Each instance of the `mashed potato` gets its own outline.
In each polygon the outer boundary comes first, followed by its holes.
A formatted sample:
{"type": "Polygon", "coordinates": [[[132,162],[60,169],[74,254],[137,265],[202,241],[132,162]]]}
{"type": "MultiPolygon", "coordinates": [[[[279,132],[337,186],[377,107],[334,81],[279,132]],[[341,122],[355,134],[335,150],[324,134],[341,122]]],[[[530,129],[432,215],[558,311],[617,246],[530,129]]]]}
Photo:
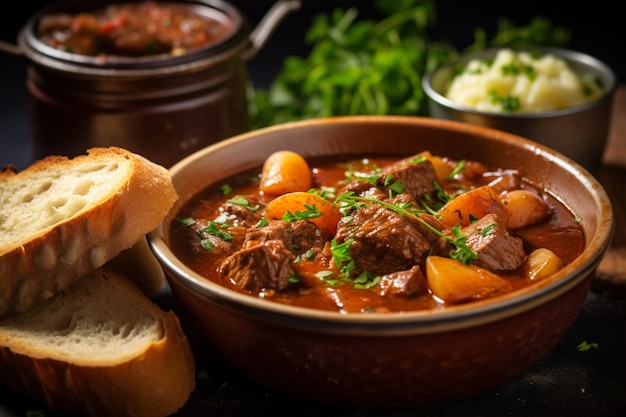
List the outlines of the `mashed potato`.
{"type": "Polygon", "coordinates": [[[596,84],[582,80],[568,65],[564,60],[551,54],[537,56],[528,52],[515,52],[509,49],[500,49],[492,61],[476,59],[469,61],[461,73],[455,76],[446,94],[449,99],[468,108],[490,112],[536,112],[559,109],[574,106],[593,99],[602,93],[601,88],[596,84]]]}

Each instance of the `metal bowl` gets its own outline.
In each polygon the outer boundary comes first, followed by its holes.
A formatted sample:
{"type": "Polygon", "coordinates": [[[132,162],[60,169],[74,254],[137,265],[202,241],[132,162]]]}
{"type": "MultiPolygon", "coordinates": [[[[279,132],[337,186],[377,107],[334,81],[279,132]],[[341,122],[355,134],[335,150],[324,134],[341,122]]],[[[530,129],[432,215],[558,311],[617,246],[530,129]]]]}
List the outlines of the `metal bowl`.
{"type": "Polygon", "coordinates": [[[602,62],[588,55],[575,51],[557,48],[539,48],[513,49],[517,51],[538,52],[542,54],[550,53],[565,60],[578,75],[593,75],[600,81],[604,89],[604,94],[592,101],[580,105],[556,110],[533,113],[499,113],[479,111],[465,107],[447,98],[445,94],[457,68],[463,67],[472,59],[486,59],[493,58],[499,49],[494,48],[461,56],[457,61],[446,64],[426,74],[423,80],[423,87],[429,99],[429,109],[433,117],[464,122],[499,129],[525,137],[552,148],[573,159],[587,169],[593,172],[599,167],[608,136],[613,96],[617,85],[616,78],[611,68],[602,62]]]}
{"type": "Polygon", "coordinates": [[[343,406],[391,408],[429,404],[472,395],[504,382],[528,369],[541,360],[560,340],[575,318],[585,299],[597,266],[609,245],[613,228],[613,216],[609,199],[600,184],[580,166],[552,150],[512,134],[467,124],[430,118],[379,116],[358,116],[299,122],[276,126],[246,133],[211,146],[184,159],[170,169],[174,185],[180,197],[171,213],[149,237],[150,246],[164,269],[173,293],[211,349],[206,351],[207,360],[224,360],[249,377],[278,391],[307,400],[343,406]],[[259,166],[272,152],[289,149],[308,157],[339,154],[370,155],[412,155],[426,149],[437,155],[478,160],[492,166],[522,170],[531,181],[556,196],[583,220],[586,243],[583,253],[557,273],[534,285],[504,296],[434,311],[418,311],[399,314],[342,314],[274,303],[229,290],[200,276],[174,255],[168,244],[170,223],[174,222],[179,208],[199,191],[236,173],[259,166]]]}

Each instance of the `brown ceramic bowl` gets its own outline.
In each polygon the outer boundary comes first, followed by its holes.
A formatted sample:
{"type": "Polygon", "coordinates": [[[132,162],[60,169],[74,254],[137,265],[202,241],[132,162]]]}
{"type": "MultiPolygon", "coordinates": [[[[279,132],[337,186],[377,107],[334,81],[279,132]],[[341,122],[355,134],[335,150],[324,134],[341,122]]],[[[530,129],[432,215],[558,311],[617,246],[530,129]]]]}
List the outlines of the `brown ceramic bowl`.
{"type": "Polygon", "coordinates": [[[609,245],[613,228],[612,207],[601,185],[582,168],[555,152],[535,143],[504,132],[457,122],[425,118],[364,116],[307,121],[277,126],[247,133],[206,148],[186,158],[171,168],[174,184],[180,196],[178,206],[149,237],[152,249],[165,270],[173,292],[213,349],[208,355],[217,355],[254,380],[289,395],[328,404],[364,407],[398,407],[428,404],[472,395],[508,380],[536,364],[556,345],[575,318],[585,299],[596,268],[609,245]],[[178,207],[206,186],[245,169],[260,166],[268,155],[281,149],[290,149],[307,156],[338,154],[395,154],[408,156],[424,150],[440,155],[479,160],[491,165],[522,170],[534,182],[557,196],[583,220],[587,245],[579,257],[557,273],[529,287],[508,295],[436,311],[421,311],[398,314],[342,314],[281,305],[231,291],[202,278],[176,258],[168,246],[168,230],[178,207]]]}

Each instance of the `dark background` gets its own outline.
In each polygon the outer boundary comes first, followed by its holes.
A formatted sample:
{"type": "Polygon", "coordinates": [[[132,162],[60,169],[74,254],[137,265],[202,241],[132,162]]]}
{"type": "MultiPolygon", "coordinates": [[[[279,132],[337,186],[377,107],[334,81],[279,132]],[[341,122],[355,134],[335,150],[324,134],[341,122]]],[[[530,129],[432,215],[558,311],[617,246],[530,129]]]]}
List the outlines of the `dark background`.
{"type": "MultiPolygon", "coordinates": [[[[517,1],[495,0],[440,0],[435,2],[438,20],[431,33],[431,38],[449,41],[461,49],[472,43],[474,28],[481,27],[493,34],[496,30],[498,17],[504,17],[519,25],[528,24],[533,16],[547,17],[553,24],[570,30],[572,37],[569,47],[596,57],[611,66],[622,83],[626,82],[626,19],[616,3],[608,0],[584,1],[541,1],[531,0],[517,1]]],[[[266,87],[282,67],[283,58],[288,55],[305,55],[308,50],[303,37],[315,14],[331,10],[336,7],[358,6],[360,17],[378,17],[373,0],[303,0],[301,9],[288,16],[279,26],[266,45],[249,63],[249,74],[255,86],[266,87]]],[[[29,128],[24,61],[0,52],[0,167],[12,162],[21,170],[32,162],[28,151],[29,128]]],[[[20,2],[12,2],[10,12],[5,9],[0,14],[0,40],[15,44],[18,33],[29,17],[44,7],[55,3],[50,0],[24,0],[20,2]]],[[[252,27],[256,25],[275,0],[231,0],[248,18],[252,27]]]]}

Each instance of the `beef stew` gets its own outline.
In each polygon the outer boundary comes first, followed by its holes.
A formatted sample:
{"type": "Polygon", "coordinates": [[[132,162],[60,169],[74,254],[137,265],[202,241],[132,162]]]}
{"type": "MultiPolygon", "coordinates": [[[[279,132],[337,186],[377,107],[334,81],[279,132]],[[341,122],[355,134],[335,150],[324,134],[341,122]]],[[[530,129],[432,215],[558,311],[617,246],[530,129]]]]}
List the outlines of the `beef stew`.
{"type": "Polygon", "coordinates": [[[556,197],[533,185],[518,171],[485,166],[477,161],[457,160],[425,152],[409,157],[337,157],[310,158],[303,164],[298,155],[271,155],[264,167],[235,175],[202,191],[181,208],[170,230],[172,251],[187,265],[208,279],[231,289],[274,302],[344,313],[381,313],[436,309],[496,296],[530,285],[568,264],[582,252],[585,243],[583,231],[578,219],[556,197]]]}

